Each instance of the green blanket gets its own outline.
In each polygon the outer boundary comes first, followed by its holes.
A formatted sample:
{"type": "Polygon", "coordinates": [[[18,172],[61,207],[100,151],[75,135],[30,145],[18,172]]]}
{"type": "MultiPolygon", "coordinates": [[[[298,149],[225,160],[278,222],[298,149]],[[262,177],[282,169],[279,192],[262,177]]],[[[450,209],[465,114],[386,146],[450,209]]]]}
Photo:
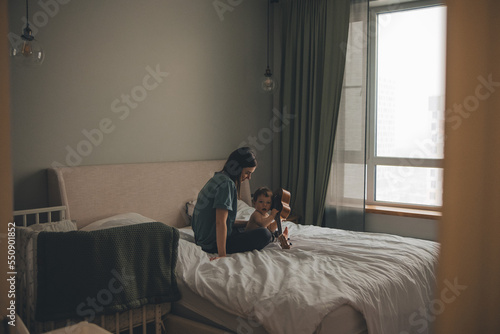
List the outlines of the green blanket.
{"type": "Polygon", "coordinates": [[[178,289],[175,274],[178,247],[179,231],[161,223],[151,222],[88,232],[81,231],[63,232],[42,232],[38,234],[37,256],[38,270],[36,311],[35,318],[40,321],[64,319],[74,317],[87,317],[90,322],[98,314],[119,312],[139,307],[146,304],[176,301],[180,299],[180,293],[178,289]]]}

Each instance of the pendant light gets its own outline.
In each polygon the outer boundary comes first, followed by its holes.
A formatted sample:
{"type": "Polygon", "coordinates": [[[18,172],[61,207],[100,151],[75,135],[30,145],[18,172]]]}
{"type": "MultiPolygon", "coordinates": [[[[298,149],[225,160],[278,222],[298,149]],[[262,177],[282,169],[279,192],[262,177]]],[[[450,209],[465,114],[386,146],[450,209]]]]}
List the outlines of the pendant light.
{"type": "Polygon", "coordinates": [[[35,65],[39,65],[43,62],[44,58],[44,52],[41,46],[35,39],[29,26],[28,11],[28,0],[26,0],[26,26],[23,31],[21,38],[12,48],[10,54],[13,59],[14,63],[21,65],[28,66],[35,65]]]}
{"type": "Polygon", "coordinates": [[[276,79],[272,77],[272,72],[269,66],[269,55],[270,49],[269,45],[270,27],[270,8],[271,0],[268,0],[267,17],[267,67],[264,74],[264,77],[261,82],[261,87],[262,91],[269,94],[273,94],[277,89],[277,83],[276,79]]]}

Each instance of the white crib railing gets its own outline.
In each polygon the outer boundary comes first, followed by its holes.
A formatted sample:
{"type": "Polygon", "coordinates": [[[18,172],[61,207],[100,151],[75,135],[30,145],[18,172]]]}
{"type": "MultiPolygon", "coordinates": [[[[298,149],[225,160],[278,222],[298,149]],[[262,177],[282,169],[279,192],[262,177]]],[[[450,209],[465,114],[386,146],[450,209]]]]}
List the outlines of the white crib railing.
{"type": "MultiPolygon", "coordinates": [[[[165,328],[162,320],[162,316],[170,312],[170,303],[162,303],[164,304],[145,305],[140,308],[117,313],[113,315],[101,315],[95,318],[92,322],[110,332],[118,334],[123,334],[128,332],[129,334],[138,333],[142,328],[142,334],[153,333],[158,334],[165,333],[165,328]]],[[[30,314],[30,309],[26,304],[27,300],[25,294],[27,278],[28,273],[23,271],[18,270],[17,274],[19,279],[17,289],[17,300],[16,311],[32,334],[37,333],[42,333],[56,329],[70,326],[77,322],[86,320],[90,322],[88,318],[84,319],[68,319],[60,321],[48,321],[44,322],[32,321],[34,315],[30,314]]],[[[39,224],[48,223],[66,219],[66,206],[56,206],[52,207],[13,211],[15,226],[22,226],[26,227],[32,224],[27,223],[39,224]]]]}
{"type": "Polygon", "coordinates": [[[27,226],[28,221],[28,217],[34,216],[35,220],[35,224],[40,224],[40,220],[41,214],[47,214],[47,220],[42,222],[46,223],[53,222],[53,216],[56,212],[60,215],[58,220],[64,220],[66,216],[66,206],[53,206],[55,207],[40,208],[34,209],[22,210],[14,211],[14,217],[22,217],[22,226],[27,226]]]}

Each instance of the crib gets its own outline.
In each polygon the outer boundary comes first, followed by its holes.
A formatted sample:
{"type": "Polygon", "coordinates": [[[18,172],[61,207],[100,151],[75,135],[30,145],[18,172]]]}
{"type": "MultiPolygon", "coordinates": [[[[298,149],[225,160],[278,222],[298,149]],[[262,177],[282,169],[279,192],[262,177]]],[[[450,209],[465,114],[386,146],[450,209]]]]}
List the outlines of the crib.
{"type": "MultiPolygon", "coordinates": [[[[91,322],[111,333],[154,333],[158,334],[166,332],[164,321],[166,316],[170,311],[170,303],[165,303],[150,305],[145,305],[139,308],[113,314],[100,315],[91,320],[83,318],[74,318],[57,321],[36,321],[34,311],[36,300],[36,280],[33,259],[28,253],[33,251],[33,247],[17,239],[16,260],[17,269],[16,273],[16,311],[30,333],[43,333],[65,327],[69,330],[70,326],[83,321],[91,322]]],[[[44,208],[14,211],[14,221],[16,225],[23,227],[65,221],[66,217],[66,206],[55,206],[44,208]]]]}

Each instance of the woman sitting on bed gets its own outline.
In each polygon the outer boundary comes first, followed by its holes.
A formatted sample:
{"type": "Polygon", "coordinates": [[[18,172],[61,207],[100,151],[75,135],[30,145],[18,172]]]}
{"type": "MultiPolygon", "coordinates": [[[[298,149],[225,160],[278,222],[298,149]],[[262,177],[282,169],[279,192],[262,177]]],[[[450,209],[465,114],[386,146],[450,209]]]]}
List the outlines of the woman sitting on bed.
{"type": "Polygon", "coordinates": [[[194,232],[196,244],[200,246],[206,253],[219,254],[209,260],[213,260],[223,257],[227,254],[261,249],[271,242],[272,238],[271,232],[266,228],[262,227],[246,231],[239,231],[234,227],[237,210],[237,203],[241,183],[250,178],[257,165],[255,155],[247,146],[236,150],[230,154],[222,170],[214,175],[201,190],[198,196],[192,219],[192,227],[194,232]]]}

